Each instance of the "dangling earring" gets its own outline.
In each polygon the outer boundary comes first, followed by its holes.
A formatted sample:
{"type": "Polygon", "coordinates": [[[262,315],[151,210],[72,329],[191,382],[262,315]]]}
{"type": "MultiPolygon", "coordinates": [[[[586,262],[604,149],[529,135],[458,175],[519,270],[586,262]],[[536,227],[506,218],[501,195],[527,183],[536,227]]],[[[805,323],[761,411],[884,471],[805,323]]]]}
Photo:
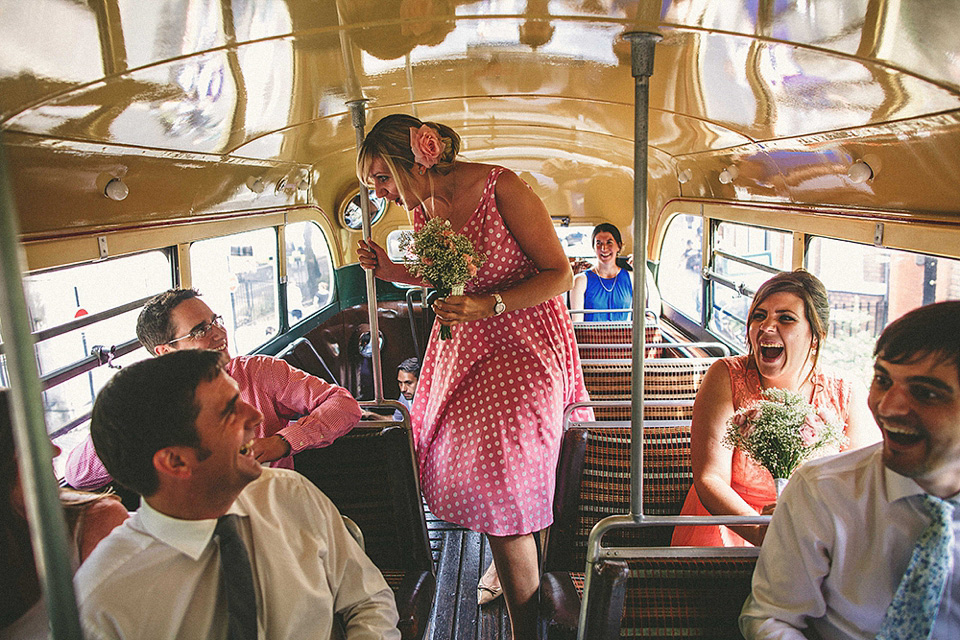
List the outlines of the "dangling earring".
{"type": "Polygon", "coordinates": [[[421,176],[423,176],[425,172],[426,168],[422,165],[418,164],[418,174],[421,176]]]}

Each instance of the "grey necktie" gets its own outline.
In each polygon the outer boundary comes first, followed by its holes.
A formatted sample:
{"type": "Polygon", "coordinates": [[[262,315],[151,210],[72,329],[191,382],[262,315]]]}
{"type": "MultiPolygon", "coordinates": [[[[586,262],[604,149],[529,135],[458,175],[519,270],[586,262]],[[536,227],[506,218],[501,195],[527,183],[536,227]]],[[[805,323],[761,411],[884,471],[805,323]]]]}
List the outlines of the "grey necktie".
{"type": "Polygon", "coordinates": [[[238,532],[239,516],[230,514],[219,517],[214,533],[219,539],[221,565],[220,572],[220,586],[227,599],[228,607],[228,640],[257,640],[257,612],[251,565],[246,548],[238,532]]]}

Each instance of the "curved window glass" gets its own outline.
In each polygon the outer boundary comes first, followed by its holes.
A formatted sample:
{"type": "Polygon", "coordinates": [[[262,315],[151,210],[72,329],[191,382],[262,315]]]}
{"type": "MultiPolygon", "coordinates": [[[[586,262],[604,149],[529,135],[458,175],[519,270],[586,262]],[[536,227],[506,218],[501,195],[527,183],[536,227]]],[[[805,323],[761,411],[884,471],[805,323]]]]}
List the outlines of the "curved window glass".
{"type": "Polygon", "coordinates": [[[702,217],[684,214],[675,216],[670,222],[664,237],[661,252],[657,283],[663,300],[688,317],[699,322],[701,311],[702,283],[701,279],[702,263],[702,217]]]}
{"type": "MultiPolygon", "coordinates": [[[[360,198],[360,194],[358,191],[346,204],[343,208],[342,215],[342,219],[345,226],[354,230],[358,230],[362,228],[362,212],[360,198]]],[[[371,225],[376,223],[382,216],[386,209],[387,205],[386,199],[376,197],[374,190],[368,190],[368,195],[372,206],[371,215],[371,225]]]]}
{"type": "Polygon", "coordinates": [[[306,221],[286,225],[285,231],[287,275],[287,304],[289,325],[292,326],[328,305],[332,300],[334,292],[334,273],[331,253],[322,229],[314,222],[306,221]]]}

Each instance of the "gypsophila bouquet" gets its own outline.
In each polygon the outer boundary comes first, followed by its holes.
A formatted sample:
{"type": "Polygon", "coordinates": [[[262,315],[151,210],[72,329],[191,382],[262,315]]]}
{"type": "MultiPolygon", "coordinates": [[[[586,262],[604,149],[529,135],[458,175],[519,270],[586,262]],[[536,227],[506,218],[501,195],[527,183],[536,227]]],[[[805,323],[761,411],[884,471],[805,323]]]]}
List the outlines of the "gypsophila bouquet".
{"type": "Polygon", "coordinates": [[[727,423],[728,427],[723,440],[724,444],[741,449],[758,464],[770,471],[776,481],[778,493],[796,468],[809,459],[837,453],[847,442],[842,426],[834,412],[828,409],[820,409],[805,401],[799,394],[782,389],[773,388],[763,391],[761,399],[749,406],[738,410],[727,423]]]}
{"type": "MultiPolygon", "coordinates": [[[[463,295],[465,283],[476,275],[478,267],[484,262],[484,255],[475,249],[469,238],[453,231],[448,220],[435,218],[428,221],[420,231],[405,234],[399,246],[405,255],[404,262],[410,273],[429,282],[443,298],[448,295],[463,295]]],[[[442,324],[439,337],[444,340],[452,337],[451,327],[442,324]]]]}

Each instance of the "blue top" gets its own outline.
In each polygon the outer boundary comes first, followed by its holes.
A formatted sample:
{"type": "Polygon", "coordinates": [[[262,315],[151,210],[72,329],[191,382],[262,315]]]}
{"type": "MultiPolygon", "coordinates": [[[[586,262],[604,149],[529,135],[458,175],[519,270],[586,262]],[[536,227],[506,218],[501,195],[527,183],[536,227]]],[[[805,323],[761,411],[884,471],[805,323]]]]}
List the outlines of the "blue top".
{"type": "MultiPolygon", "coordinates": [[[[584,295],[584,309],[632,309],[633,295],[632,281],[627,271],[621,268],[616,277],[611,279],[601,278],[592,270],[585,271],[587,280],[584,295]]],[[[620,321],[629,319],[629,312],[618,312],[616,313],[588,313],[583,315],[586,321],[620,321]]]]}

